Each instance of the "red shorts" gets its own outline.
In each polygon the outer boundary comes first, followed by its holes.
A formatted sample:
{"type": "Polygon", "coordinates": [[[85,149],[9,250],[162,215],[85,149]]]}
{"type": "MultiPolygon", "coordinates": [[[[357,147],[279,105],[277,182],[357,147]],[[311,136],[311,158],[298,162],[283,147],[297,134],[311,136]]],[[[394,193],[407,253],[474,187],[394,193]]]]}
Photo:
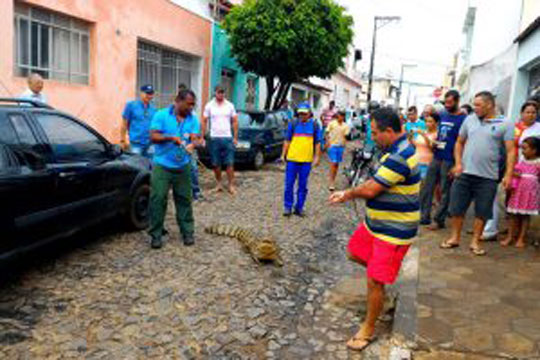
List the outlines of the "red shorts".
{"type": "Polygon", "coordinates": [[[367,276],[379,282],[386,284],[391,284],[395,282],[401,267],[402,261],[411,245],[397,245],[378,239],[370,233],[365,224],[361,224],[354,233],[349,241],[348,247],[348,251],[352,258],[367,264],[367,276]]]}

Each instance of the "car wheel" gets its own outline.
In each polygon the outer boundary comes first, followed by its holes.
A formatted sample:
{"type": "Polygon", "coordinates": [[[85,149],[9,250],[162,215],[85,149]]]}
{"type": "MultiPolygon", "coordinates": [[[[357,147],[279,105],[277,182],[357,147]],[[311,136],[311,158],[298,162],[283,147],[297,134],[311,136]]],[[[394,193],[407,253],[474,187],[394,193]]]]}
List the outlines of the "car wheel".
{"type": "Polygon", "coordinates": [[[261,150],[257,150],[253,161],[253,165],[255,169],[256,170],[260,170],[263,166],[265,162],[265,160],[263,152],[261,150]]]}
{"type": "Polygon", "coordinates": [[[131,229],[136,230],[142,230],[148,227],[149,219],[149,210],[150,190],[150,186],[147,184],[140,184],[132,194],[129,200],[128,208],[126,214],[126,220],[127,224],[131,229]]]}

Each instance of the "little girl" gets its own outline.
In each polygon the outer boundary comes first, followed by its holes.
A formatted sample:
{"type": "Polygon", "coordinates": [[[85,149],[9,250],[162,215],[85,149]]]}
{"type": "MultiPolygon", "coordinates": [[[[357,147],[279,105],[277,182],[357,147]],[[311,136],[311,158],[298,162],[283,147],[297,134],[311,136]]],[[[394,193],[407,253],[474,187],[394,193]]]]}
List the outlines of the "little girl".
{"type": "Polygon", "coordinates": [[[517,235],[516,247],[521,248],[526,247],[526,235],[530,222],[530,215],[539,215],[540,201],[540,139],[536,137],[528,137],[522,143],[521,148],[523,159],[515,166],[511,192],[508,204],[507,210],[510,215],[510,220],[508,236],[505,240],[501,242],[501,246],[508,246],[514,239],[517,235]]]}
{"type": "Polygon", "coordinates": [[[426,116],[425,120],[426,126],[426,131],[416,130],[412,142],[415,145],[419,163],[420,174],[423,181],[427,173],[428,168],[433,158],[433,146],[437,136],[437,127],[441,117],[437,113],[433,113],[426,116]]]}

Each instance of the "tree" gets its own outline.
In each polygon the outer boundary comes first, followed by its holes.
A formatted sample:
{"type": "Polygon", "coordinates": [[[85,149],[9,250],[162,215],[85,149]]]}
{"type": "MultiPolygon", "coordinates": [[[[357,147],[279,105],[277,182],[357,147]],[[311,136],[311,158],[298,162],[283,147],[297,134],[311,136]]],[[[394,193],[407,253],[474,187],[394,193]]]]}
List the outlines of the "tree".
{"type": "Polygon", "coordinates": [[[232,53],[244,71],[251,72],[265,78],[268,91],[268,96],[265,103],[265,109],[278,108],[287,96],[292,83],[314,76],[328,78],[343,66],[343,59],[347,56],[349,47],[353,39],[353,18],[345,13],[345,9],[330,0],[247,0],[241,5],[235,6],[224,20],[223,27],[229,35],[232,53]]]}

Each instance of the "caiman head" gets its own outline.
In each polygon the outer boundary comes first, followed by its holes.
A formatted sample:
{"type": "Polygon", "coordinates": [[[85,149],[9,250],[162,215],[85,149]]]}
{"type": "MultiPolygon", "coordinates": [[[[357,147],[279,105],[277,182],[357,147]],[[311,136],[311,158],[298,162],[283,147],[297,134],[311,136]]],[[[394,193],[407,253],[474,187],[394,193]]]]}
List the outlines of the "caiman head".
{"type": "Polygon", "coordinates": [[[255,249],[256,253],[255,255],[259,260],[266,261],[273,261],[279,259],[279,249],[276,243],[273,239],[267,238],[263,238],[258,241],[255,249]]]}

